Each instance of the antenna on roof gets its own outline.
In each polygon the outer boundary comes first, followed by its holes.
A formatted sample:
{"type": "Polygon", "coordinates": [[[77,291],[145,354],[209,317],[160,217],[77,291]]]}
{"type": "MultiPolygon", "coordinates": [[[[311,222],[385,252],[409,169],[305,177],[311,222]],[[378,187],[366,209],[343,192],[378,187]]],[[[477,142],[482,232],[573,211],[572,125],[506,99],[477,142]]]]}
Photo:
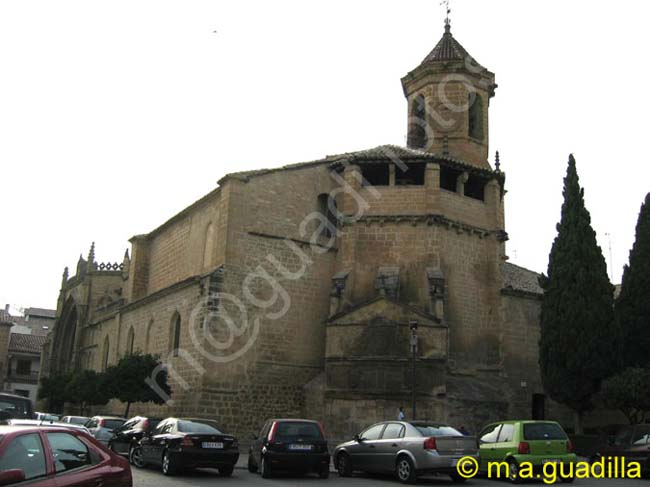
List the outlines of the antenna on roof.
{"type": "Polygon", "coordinates": [[[446,32],[450,32],[450,15],[451,11],[450,2],[452,0],[442,0],[440,4],[441,6],[445,6],[446,10],[445,26],[445,30],[446,32]]]}

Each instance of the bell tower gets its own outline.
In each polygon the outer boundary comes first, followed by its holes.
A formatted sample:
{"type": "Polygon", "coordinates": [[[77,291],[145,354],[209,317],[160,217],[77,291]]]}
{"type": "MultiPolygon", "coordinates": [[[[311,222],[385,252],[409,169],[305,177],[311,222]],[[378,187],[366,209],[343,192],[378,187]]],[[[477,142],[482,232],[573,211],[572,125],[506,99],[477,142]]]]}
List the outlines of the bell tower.
{"type": "Polygon", "coordinates": [[[401,81],[408,104],[408,147],[460,160],[480,168],[490,169],[488,158],[489,115],[488,111],[490,98],[494,96],[496,87],[494,74],[476,62],[452,35],[449,19],[446,19],[444,35],[434,48],[425,58],[420,65],[403,77],[401,81]]]}

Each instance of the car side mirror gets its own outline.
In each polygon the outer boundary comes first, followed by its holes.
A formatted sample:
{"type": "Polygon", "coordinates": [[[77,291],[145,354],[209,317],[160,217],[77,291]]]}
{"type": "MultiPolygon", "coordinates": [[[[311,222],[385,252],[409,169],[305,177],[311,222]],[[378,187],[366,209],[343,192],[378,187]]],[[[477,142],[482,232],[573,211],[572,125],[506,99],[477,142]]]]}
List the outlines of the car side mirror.
{"type": "Polygon", "coordinates": [[[357,434],[358,435],[355,435],[353,439],[358,443],[362,443],[363,442],[363,438],[359,437],[361,436],[357,434]]]}
{"type": "Polygon", "coordinates": [[[16,483],[23,482],[25,479],[25,472],[21,469],[10,469],[8,470],[0,471],[0,486],[9,485],[16,483]]]}

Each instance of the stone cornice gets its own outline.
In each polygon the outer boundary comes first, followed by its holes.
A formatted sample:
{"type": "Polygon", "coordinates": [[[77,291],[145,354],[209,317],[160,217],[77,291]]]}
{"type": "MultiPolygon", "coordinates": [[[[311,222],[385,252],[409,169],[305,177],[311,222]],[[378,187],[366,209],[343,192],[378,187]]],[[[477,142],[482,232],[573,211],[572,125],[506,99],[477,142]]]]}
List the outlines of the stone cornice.
{"type": "Polygon", "coordinates": [[[501,229],[495,230],[491,230],[471,225],[451,219],[439,214],[410,215],[405,214],[403,215],[367,215],[352,219],[352,217],[347,216],[342,219],[343,225],[362,224],[370,225],[375,224],[382,225],[386,223],[407,223],[416,226],[420,224],[444,226],[450,229],[454,229],[461,233],[467,233],[471,235],[476,235],[480,238],[485,238],[494,235],[499,241],[503,242],[508,240],[508,233],[501,229]]]}

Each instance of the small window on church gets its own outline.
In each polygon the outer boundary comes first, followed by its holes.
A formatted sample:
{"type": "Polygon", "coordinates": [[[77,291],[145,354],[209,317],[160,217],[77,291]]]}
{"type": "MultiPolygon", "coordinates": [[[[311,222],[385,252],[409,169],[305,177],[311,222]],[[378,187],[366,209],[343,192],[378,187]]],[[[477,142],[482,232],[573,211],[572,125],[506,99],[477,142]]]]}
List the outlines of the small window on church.
{"type": "Polygon", "coordinates": [[[441,166],[440,173],[440,187],[445,190],[455,192],[457,191],[457,178],[461,175],[461,171],[454,169],[449,167],[441,166]]]}
{"type": "Polygon", "coordinates": [[[363,186],[388,186],[390,182],[389,164],[385,163],[370,163],[361,165],[361,171],[363,179],[363,186]]]}
{"type": "Polygon", "coordinates": [[[425,175],[426,163],[412,163],[407,165],[407,171],[402,171],[400,167],[396,167],[395,174],[395,183],[397,186],[404,185],[425,185],[425,175]]]}
{"type": "Polygon", "coordinates": [[[467,182],[465,183],[464,188],[465,196],[479,200],[484,201],[484,189],[487,182],[485,179],[475,175],[470,175],[467,182]]]}
{"type": "Polygon", "coordinates": [[[328,193],[323,193],[318,196],[318,212],[326,218],[327,224],[323,221],[318,223],[321,229],[322,236],[329,238],[333,236],[336,232],[337,224],[337,212],[336,201],[328,193]]]}
{"type": "Polygon", "coordinates": [[[172,319],[172,326],[170,340],[170,349],[173,357],[177,357],[179,354],[180,343],[181,327],[181,318],[179,314],[175,313],[172,319]]]}
{"type": "Polygon", "coordinates": [[[412,102],[409,121],[407,146],[411,148],[420,149],[425,148],[427,144],[426,117],[426,104],[425,99],[422,95],[418,95],[412,102]]]}
{"type": "Polygon", "coordinates": [[[484,136],[483,129],[483,106],[482,97],[477,93],[469,93],[468,98],[469,111],[468,112],[468,135],[474,139],[483,140],[484,136]]]}

